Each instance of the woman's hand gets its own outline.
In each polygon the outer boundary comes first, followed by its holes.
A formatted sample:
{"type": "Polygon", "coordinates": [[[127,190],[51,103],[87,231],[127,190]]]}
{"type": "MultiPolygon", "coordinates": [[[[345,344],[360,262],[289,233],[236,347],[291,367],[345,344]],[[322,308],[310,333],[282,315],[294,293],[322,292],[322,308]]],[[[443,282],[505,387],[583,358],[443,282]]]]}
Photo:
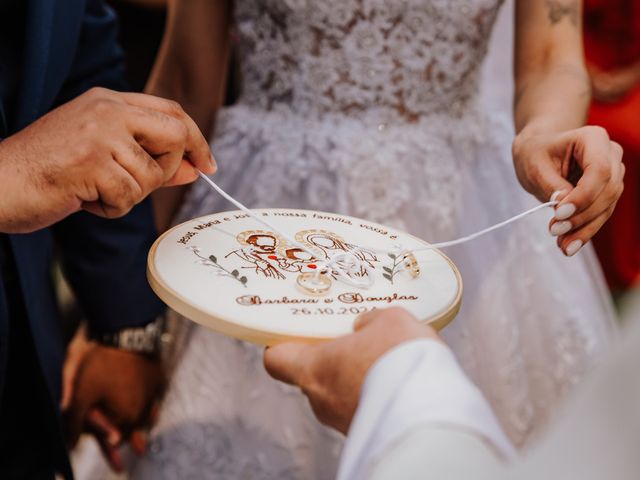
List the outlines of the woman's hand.
{"type": "Polygon", "coordinates": [[[544,203],[552,197],[560,202],[550,226],[551,234],[558,237],[558,246],[568,257],[576,254],[596,233],[611,215],[622,192],[625,168],[622,162],[623,151],[620,145],[610,140],[606,131],[602,127],[588,126],[557,134],[528,133],[526,128],[516,138],[513,145],[514,164],[519,181],[526,190],[544,203]]]}

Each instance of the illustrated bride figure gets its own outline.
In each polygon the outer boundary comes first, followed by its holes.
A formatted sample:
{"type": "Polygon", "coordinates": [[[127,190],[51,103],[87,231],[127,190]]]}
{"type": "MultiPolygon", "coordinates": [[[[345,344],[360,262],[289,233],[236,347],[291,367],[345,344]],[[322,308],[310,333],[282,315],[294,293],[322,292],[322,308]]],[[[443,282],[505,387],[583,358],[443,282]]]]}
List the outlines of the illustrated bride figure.
{"type": "MultiPolygon", "coordinates": [[[[167,32],[149,92],[178,100],[205,130],[214,125],[211,144],[220,168],[215,181],[241,201],[253,207],[294,207],[349,214],[398,227],[430,242],[458,238],[503,220],[561,192],[554,222],[551,208],[491,235],[446,251],[459,266],[466,285],[462,313],[444,333],[464,368],[486,394],[512,441],[521,446],[607,348],[613,329],[612,313],[590,245],[583,247],[609,216],[622,189],[621,151],[600,128],[582,127],[589,98],[589,82],[582,62],[580,1],[576,0],[516,1],[515,128],[483,107],[478,88],[479,74],[500,0],[235,0],[170,1],[167,32]],[[237,43],[241,82],[240,99],[231,107],[221,108],[230,48],[237,43]]],[[[175,478],[328,479],[334,476],[342,439],[317,423],[301,393],[268,378],[261,363],[262,349],[194,327],[174,374],[147,454],[136,466],[132,478],[175,478]]],[[[169,194],[159,201],[162,217],[179,221],[232,208],[203,182],[195,183],[181,203],[169,194]]]]}
{"type": "MultiPolygon", "coordinates": [[[[360,266],[355,268],[354,277],[363,277],[368,275],[367,268],[375,268],[375,264],[378,260],[374,253],[366,249],[348,243],[338,236],[329,232],[309,230],[300,232],[296,235],[296,239],[323,253],[324,259],[329,259],[333,256],[339,253],[345,253],[352,257],[360,263],[360,266]]],[[[344,271],[350,270],[345,262],[337,262],[343,267],[344,271]]],[[[334,278],[338,274],[334,272],[334,278]]]]}

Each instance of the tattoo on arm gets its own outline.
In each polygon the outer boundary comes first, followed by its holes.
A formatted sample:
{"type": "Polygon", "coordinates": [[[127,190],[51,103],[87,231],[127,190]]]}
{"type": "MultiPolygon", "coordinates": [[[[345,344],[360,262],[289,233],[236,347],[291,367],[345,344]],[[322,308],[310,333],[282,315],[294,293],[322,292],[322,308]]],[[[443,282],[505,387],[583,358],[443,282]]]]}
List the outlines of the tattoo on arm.
{"type": "Polygon", "coordinates": [[[548,16],[551,25],[555,25],[561,22],[566,17],[576,27],[579,23],[579,6],[577,1],[573,0],[568,2],[565,0],[547,0],[548,16]]]}

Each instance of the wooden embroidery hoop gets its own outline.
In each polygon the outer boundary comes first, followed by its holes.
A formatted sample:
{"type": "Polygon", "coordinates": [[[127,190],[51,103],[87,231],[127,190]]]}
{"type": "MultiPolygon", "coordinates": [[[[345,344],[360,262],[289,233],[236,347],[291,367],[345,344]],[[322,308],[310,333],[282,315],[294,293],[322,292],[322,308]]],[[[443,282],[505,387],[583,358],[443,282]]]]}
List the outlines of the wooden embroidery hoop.
{"type": "MultiPolygon", "coordinates": [[[[167,266],[159,268],[158,261],[163,261],[158,255],[159,249],[181,256],[179,249],[186,250],[187,247],[176,247],[173,240],[182,233],[192,231],[194,226],[205,224],[215,219],[232,218],[243,213],[236,211],[209,215],[188,221],[174,227],[162,234],[154,243],[148,254],[147,277],[152,288],[159,298],[175,311],[187,318],[207,328],[228,336],[262,345],[272,345],[288,341],[321,342],[349,332],[345,330],[339,334],[315,334],[307,332],[302,334],[277,328],[271,328],[267,322],[262,328],[234,319],[232,315],[216,312],[191,298],[185,293],[182,283],[171,274],[167,275],[167,266]],[[161,270],[165,271],[164,278],[161,270]]],[[[448,257],[438,250],[432,250],[428,252],[442,269],[445,264],[449,270],[447,281],[455,283],[455,294],[434,315],[419,315],[419,319],[439,330],[443,328],[453,320],[459,311],[463,292],[463,283],[458,269],[448,257]]],[[[422,245],[428,245],[424,241],[402,232],[378,224],[347,216],[320,212],[290,209],[256,209],[257,212],[275,213],[282,212],[317,214],[324,216],[338,217],[352,221],[355,226],[364,223],[372,227],[399,234],[406,239],[422,245]]],[[[226,235],[219,237],[222,241],[237,235],[225,231],[226,235]]],[[[353,321],[357,315],[345,315],[345,321],[353,321]]],[[[216,279],[212,278],[211,283],[229,281],[223,278],[216,279]]],[[[291,276],[290,282],[295,284],[295,277],[291,276]]],[[[213,227],[210,231],[215,232],[218,227],[213,227]]],[[[214,298],[218,293],[212,291],[214,298]]],[[[383,308],[391,305],[379,305],[383,308]]],[[[319,230],[327,227],[318,226],[319,230]]],[[[248,218],[247,225],[252,221],[248,218]]]]}

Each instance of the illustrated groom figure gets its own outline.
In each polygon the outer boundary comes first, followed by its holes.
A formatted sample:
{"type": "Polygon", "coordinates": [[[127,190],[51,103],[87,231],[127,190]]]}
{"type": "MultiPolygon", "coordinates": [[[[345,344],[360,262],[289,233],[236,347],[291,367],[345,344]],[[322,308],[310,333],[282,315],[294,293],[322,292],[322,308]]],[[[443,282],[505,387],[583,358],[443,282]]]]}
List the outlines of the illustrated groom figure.
{"type": "Polygon", "coordinates": [[[193,166],[212,174],[216,167],[207,144],[192,120],[174,102],[139,94],[114,92],[124,88],[122,55],[116,44],[116,18],[101,0],[2,0],[0,10],[0,478],[53,479],[56,473],[72,479],[60,417],[61,371],[65,350],[65,340],[51,276],[51,261],[54,248],[59,252],[64,271],[89,324],[90,334],[99,341],[82,367],[84,376],[77,380],[67,414],[72,437],[77,436],[94,406],[120,428],[124,436],[147,419],[149,407],[161,385],[161,369],[155,355],[159,330],[155,322],[164,309],[149,289],[145,277],[146,253],[155,235],[147,194],[159,186],[189,182],[197,178],[193,166]],[[124,344],[133,336],[144,339],[144,349],[124,344]]]}

